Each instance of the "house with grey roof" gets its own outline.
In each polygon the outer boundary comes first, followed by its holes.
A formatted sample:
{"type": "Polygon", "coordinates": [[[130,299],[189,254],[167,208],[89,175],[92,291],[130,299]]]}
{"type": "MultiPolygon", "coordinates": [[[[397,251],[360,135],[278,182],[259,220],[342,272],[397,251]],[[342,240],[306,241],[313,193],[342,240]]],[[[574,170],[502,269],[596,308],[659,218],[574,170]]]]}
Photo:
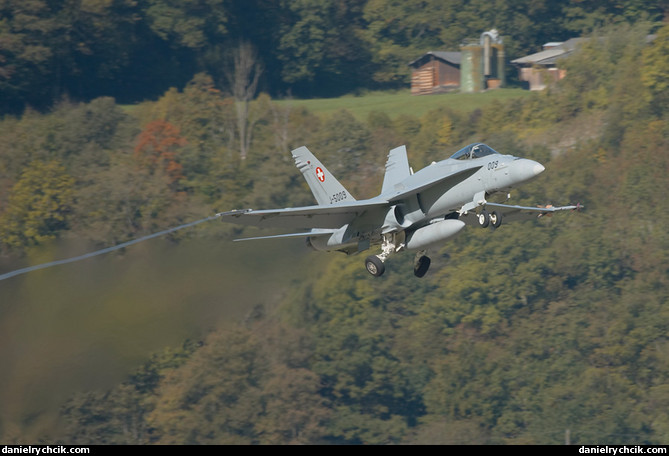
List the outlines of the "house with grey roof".
{"type": "Polygon", "coordinates": [[[516,59],[510,62],[519,69],[519,79],[528,83],[530,90],[542,90],[550,84],[564,78],[566,74],[566,70],[558,68],[557,63],[560,59],[568,57],[585,38],[573,38],[567,41],[547,43],[543,45],[543,50],[539,52],[516,59]]]}

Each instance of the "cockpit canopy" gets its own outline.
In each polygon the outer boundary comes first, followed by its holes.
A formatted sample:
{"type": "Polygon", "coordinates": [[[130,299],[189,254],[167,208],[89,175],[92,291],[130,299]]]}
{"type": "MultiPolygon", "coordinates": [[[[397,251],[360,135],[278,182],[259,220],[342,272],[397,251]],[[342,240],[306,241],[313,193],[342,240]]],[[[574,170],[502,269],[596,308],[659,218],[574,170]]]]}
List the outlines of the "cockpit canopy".
{"type": "Polygon", "coordinates": [[[478,158],[499,153],[490,147],[482,143],[473,143],[461,149],[450,157],[452,159],[463,160],[467,160],[471,159],[478,158]]]}

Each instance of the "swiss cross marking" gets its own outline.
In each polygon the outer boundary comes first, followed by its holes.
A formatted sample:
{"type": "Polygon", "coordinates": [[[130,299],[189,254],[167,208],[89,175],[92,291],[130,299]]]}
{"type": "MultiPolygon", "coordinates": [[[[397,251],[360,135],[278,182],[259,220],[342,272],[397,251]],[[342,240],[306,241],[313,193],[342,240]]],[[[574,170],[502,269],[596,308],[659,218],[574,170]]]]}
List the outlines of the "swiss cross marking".
{"type": "Polygon", "coordinates": [[[316,169],[316,173],[317,177],[320,182],[324,182],[325,180],[325,175],[323,171],[320,167],[317,167],[316,169]]]}

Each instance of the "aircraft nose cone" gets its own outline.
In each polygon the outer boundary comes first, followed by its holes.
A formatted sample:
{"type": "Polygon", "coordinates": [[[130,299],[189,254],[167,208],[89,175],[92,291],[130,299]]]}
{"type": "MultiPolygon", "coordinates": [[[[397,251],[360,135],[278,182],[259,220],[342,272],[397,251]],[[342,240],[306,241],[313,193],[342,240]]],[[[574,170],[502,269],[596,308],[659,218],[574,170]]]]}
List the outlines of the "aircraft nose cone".
{"type": "Polygon", "coordinates": [[[545,167],[541,164],[533,160],[527,159],[520,159],[515,162],[514,168],[512,174],[515,181],[519,183],[528,181],[534,178],[540,174],[545,170],[545,167]]]}

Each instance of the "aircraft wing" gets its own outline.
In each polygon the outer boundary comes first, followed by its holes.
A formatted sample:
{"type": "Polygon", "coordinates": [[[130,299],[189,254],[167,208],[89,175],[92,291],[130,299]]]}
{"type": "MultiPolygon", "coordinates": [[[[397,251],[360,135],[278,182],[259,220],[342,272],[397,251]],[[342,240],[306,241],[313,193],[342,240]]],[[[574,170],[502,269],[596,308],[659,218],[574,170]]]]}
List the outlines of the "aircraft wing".
{"type": "Polygon", "coordinates": [[[224,212],[217,215],[225,222],[262,227],[274,228],[307,229],[317,228],[326,229],[340,228],[365,212],[372,209],[387,206],[388,202],[383,200],[372,202],[357,202],[335,205],[324,205],[268,210],[255,210],[249,209],[224,212]]]}
{"type": "MultiPolygon", "coordinates": [[[[534,207],[530,206],[507,205],[505,204],[486,202],[486,207],[489,212],[496,211],[501,213],[504,222],[509,221],[535,219],[552,216],[556,212],[580,210],[582,205],[556,206],[551,205],[534,207]]],[[[474,215],[470,220],[473,223],[477,223],[474,215]]]]}

